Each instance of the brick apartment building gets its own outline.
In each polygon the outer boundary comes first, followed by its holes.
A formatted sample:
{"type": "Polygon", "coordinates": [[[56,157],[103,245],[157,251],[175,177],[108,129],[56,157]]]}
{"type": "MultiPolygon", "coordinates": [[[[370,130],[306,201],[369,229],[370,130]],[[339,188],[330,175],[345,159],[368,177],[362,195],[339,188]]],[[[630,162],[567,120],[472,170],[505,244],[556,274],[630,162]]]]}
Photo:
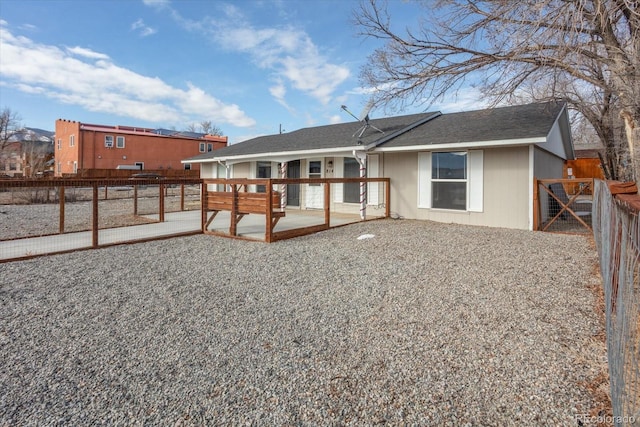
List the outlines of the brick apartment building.
{"type": "MultiPolygon", "coordinates": [[[[115,126],[88,124],[69,120],[57,119],[55,130],[55,175],[59,176],[76,173],[80,170],[93,169],[121,169],[137,167],[146,170],[191,169],[191,164],[182,164],[181,160],[227,146],[227,137],[187,132],[180,132],[163,129],[153,129],[124,126],[115,126]]],[[[192,169],[199,169],[199,164],[195,163],[192,169]]]]}

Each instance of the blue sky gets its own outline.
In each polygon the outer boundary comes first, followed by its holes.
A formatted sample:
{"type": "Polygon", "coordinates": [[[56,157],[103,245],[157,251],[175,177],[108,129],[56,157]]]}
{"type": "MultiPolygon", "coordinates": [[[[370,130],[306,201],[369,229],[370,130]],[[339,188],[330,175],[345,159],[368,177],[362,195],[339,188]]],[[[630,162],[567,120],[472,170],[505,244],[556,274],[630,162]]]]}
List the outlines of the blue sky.
{"type": "MultiPolygon", "coordinates": [[[[357,116],[366,103],[368,89],[361,87],[359,80],[360,67],[379,42],[357,36],[357,30],[349,21],[359,2],[349,0],[282,1],[124,0],[59,1],[55,0],[0,0],[0,108],[9,108],[20,116],[23,126],[53,130],[58,118],[98,124],[185,129],[190,124],[208,120],[220,127],[231,144],[260,135],[277,133],[282,125],[284,131],[355,120],[339,108],[345,104],[357,116]]],[[[412,3],[391,0],[390,11],[396,25],[415,25],[420,9],[412,3]]],[[[475,109],[475,93],[468,93],[461,98],[432,106],[428,110],[439,109],[445,112],[475,109]]],[[[384,111],[373,110],[371,118],[385,116],[384,111]]],[[[426,106],[416,106],[409,114],[425,110],[426,106]]]]}

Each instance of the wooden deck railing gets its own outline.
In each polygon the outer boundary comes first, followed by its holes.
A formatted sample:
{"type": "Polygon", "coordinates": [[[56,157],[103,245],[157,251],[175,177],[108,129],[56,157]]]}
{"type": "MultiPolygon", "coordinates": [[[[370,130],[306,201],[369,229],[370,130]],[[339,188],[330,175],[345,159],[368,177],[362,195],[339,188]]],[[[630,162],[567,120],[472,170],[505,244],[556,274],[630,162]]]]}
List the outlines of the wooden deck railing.
{"type": "Polygon", "coordinates": [[[238,222],[247,214],[265,214],[265,242],[272,242],[313,233],[331,228],[331,184],[362,183],[384,183],[385,217],[390,217],[390,178],[289,178],[287,179],[203,179],[203,201],[202,216],[203,232],[209,234],[223,235],[231,237],[238,237],[238,222]],[[298,184],[323,185],[323,202],[324,222],[321,224],[278,231],[274,231],[278,221],[286,215],[282,193],[273,189],[282,186],[298,184]],[[210,225],[220,211],[230,211],[229,234],[209,230],[210,225]],[[263,188],[265,192],[257,192],[257,188],[263,188]]]}

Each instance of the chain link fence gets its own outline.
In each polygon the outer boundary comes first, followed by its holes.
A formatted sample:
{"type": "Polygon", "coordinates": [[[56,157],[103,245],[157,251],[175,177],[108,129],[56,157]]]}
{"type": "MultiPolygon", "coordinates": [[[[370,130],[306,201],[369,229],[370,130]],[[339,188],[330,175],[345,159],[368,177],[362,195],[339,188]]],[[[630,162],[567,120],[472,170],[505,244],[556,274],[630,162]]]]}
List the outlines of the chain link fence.
{"type": "Polygon", "coordinates": [[[603,278],[606,309],[606,324],[607,344],[613,414],[613,420],[616,425],[629,425],[640,426],[640,257],[640,225],[638,219],[638,211],[614,198],[606,182],[596,180],[594,191],[594,218],[593,229],[600,260],[600,265],[603,278]]]}

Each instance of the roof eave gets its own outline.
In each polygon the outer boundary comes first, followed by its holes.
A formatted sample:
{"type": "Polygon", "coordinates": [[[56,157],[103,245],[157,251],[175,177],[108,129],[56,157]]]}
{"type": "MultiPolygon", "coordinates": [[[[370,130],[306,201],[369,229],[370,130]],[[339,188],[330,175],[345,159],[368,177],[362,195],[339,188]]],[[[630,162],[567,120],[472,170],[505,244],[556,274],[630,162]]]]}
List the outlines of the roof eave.
{"type": "Polygon", "coordinates": [[[528,145],[548,142],[546,137],[533,137],[531,138],[526,138],[499,140],[479,141],[472,141],[448,143],[415,145],[396,147],[378,147],[372,150],[374,152],[402,152],[443,150],[460,149],[489,148],[498,147],[513,146],[528,145]]]}
{"type": "Polygon", "coordinates": [[[302,150],[262,153],[256,153],[240,155],[220,156],[216,156],[204,159],[182,160],[181,163],[210,163],[220,161],[237,163],[245,161],[263,160],[280,161],[288,161],[292,159],[307,158],[318,156],[327,157],[338,154],[352,153],[354,151],[365,151],[367,146],[361,145],[355,145],[357,146],[337,147],[323,149],[309,150],[302,150]]]}

